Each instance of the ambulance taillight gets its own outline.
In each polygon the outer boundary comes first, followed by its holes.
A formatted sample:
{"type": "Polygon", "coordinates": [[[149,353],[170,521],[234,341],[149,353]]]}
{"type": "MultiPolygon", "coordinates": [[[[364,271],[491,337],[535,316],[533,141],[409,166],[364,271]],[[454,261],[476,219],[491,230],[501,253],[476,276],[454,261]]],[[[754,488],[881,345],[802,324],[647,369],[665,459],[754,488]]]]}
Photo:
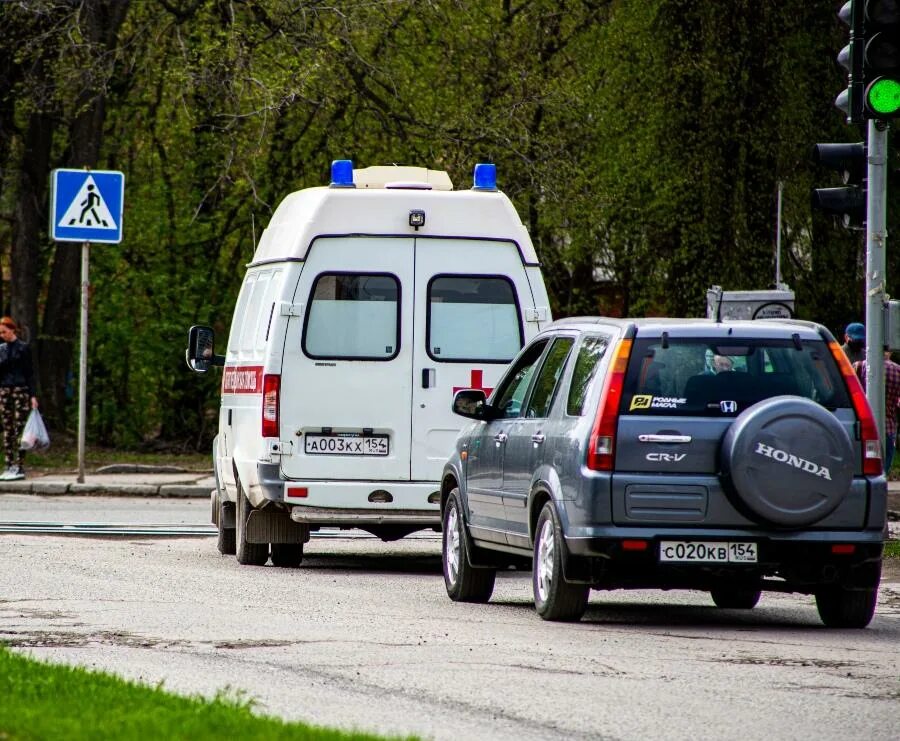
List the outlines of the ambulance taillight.
{"type": "Polygon", "coordinates": [[[280,375],[270,374],[266,374],[263,378],[262,419],[261,431],[263,437],[279,437],[279,407],[280,385],[280,375]]]}

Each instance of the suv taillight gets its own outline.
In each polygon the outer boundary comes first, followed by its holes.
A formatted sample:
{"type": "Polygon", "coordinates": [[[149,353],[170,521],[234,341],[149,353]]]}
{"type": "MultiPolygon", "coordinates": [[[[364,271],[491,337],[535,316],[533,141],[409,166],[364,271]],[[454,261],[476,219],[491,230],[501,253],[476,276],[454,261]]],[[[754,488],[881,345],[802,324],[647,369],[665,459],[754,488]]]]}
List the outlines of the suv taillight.
{"type": "Polygon", "coordinates": [[[612,471],[614,462],[615,437],[618,419],[618,413],[624,386],[625,373],[632,346],[632,340],[624,339],[619,341],[613,361],[605,379],[598,407],[598,411],[591,434],[586,462],[589,469],[601,471],[612,471]]]}
{"type": "Polygon", "coordinates": [[[881,456],[881,447],[873,414],[863,389],[856,374],[842,349],[835,341],[830,341],[829,348],[839,367],[842,374],[860,425],[860,432],[862,451],[862,466],[864,475],[880,475],[883,470],[881,456]]]}
{"type": "Polygon", "coordinates": [[[280,375],[273,375],[267,374],[263,376],[262,421],[261,433],[263,437],[279,437],[279,407],[280,385],[280,375]]]}

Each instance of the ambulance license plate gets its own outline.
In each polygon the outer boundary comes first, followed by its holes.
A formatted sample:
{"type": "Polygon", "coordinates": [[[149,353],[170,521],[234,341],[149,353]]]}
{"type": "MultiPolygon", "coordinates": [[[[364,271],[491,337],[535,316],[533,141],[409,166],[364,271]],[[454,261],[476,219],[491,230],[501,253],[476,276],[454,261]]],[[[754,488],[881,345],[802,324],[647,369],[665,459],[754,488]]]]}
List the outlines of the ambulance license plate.
{"type": "Polygon", "coordinates": [[[667,562],[732,563],[757,563],[757,542],[715,542],[693,541],[661,541],[660,546],[660,562],[667,562]]]}
{"type": "Polygon", "coordinates": [[[305,434],[305,453],[323,455],[381,456],[387,456],[389,452],[389,435],[364,435],[357,433],[339,433],[331,435],[311,434],[305,434]]]}

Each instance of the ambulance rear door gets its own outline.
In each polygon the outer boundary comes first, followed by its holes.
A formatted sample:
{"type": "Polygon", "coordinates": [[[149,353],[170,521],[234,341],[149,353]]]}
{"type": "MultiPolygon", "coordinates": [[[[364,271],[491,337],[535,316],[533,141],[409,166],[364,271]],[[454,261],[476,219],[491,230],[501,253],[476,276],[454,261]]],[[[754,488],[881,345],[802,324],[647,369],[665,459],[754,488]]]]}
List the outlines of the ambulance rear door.
{"type": "Polygon", "coordinates": [[[294,296],[286,337],[281,383],[280,423],[282,440],[292,442],[290,454],[281,456],[282,473],[289,479],[372,480],[409,480],[410,408],[412,368],[413,238],[353,236],[316,238],[311,245],[294,296]]]}
{"type": "Polygon", "coordinates": [[[412,397],[411,476],[416,481],[438,481],[464,420],[450,411],[455,390],[481,387],[489,395],[507,365],[522,347],[525,337],[525,307],[534,307],[534,300],[518,248],[514,242],[494,240],[424,238],[416,238],[415,261],[415,296],[413,384],[412,397]]]}

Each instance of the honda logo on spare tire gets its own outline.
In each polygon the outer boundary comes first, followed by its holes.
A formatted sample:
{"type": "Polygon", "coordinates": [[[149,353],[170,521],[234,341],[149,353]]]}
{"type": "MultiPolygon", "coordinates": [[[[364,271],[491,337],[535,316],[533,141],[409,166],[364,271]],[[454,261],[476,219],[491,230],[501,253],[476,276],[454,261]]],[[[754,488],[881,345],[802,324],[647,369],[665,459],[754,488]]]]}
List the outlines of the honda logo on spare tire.
{"type": "Polygon", "coordinates": [[[747,516],[758,521],[783,527],[803,527],[822,520],[836,510],[852,490],[854,471],[857,460],[849,432],[853,428],[820,404],[809,399],[790,395],[772,397],[752,405],[735,417],[725,433],[721,446],[722,483],[731,502],[747,516]]]}
{"type": "Polygon", "coordinates": [[[761,442],[759,442],[754,453],[768,457],[785,464],[826,479],[830,481],[831,477],[829,469],[814,462],[797,456],[786,451],[772,447],[761,442]]]}

